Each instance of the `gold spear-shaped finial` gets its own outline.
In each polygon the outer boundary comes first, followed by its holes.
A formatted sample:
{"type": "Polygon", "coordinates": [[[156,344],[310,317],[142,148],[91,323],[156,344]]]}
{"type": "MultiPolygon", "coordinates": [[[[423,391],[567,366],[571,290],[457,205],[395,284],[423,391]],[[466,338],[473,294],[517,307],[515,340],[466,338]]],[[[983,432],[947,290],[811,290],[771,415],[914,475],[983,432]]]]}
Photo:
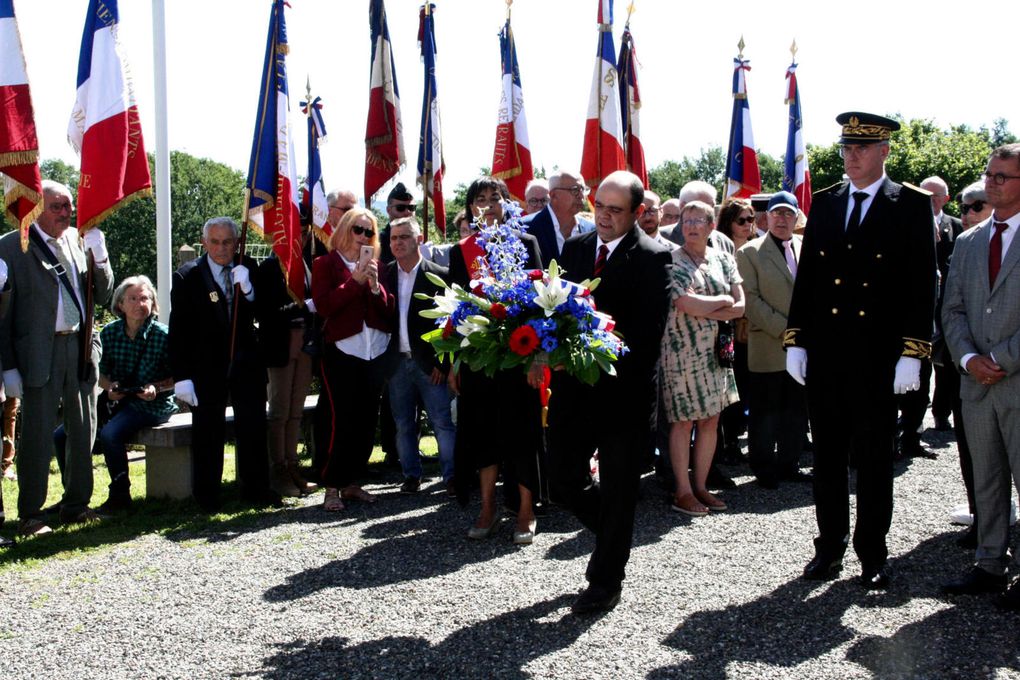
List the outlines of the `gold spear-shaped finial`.
{"type": "Polygon", "coordinates": [[[796,54],[798,50],[795,38],[791,45],[790,49],[793,60],[794,62],[796,59],[796,54]]]}
{"type": "Polygon", "coordinates": [[[745,41],[742,35],[737,45],[739,50],[738,55],[738,59],[743,60],[743,50],[745,46],[745,41]]]}
{"type": "Polygon", "coordinates": [[[506,17],[509,22],[511,15],[511,7],[513,3],[513,0],[506,0],[506,17]]]}
{"type": "Polygon", "coordinates": [[[625,24],[625,28],[629,28],[629,23],[632,15],[635,9],[635,3],[631,2],[628,6],[627,11],[627,19],[625,24]]]}

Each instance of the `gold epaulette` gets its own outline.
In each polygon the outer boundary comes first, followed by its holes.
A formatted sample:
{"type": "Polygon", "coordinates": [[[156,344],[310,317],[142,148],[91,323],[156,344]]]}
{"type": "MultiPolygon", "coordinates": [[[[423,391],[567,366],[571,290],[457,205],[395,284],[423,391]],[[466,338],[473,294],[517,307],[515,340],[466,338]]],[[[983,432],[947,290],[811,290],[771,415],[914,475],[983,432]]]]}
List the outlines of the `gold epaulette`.
{"type": "Polygon", "coordinates": [[[903,186],[918,192],[927,197],[931,197],[934,193],[920,187],[907,182],[903,182],[902,185],[903,186]]]}
{"type": "Polygon", "coordinates": [[[789,328],[784,331],[782,343],[784,349],[798,346],[797,341],[797,335],[800,329],[796,328],[789,328]]]}
{"type": "Polygon", "coordinates": [[[812,195],[815,196],[832,190],[842,185],[842,182],[838,182],[834,184],[821,189],[816,190],[812,192],[812,195]]]}
{"type": "Polygon", "coordinates": [[[904,344],[902,356],[920,359],[930,359],[932,355],[932,346],[931,342],[910,338],[904,338],[904,344]]]}

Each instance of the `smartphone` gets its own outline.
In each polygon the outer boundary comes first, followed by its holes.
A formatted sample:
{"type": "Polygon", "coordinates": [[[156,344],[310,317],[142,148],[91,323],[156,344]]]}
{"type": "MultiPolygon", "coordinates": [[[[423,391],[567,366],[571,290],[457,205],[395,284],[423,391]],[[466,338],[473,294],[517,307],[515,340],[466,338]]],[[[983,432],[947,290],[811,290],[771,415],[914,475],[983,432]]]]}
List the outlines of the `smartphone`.
{"type": "Polygon", "coordinates": [[[360,250],[359,267],[363,267],[367,265],[367,263],[373,259],[374,253],[374,247],[367,245],[363,245],[360,250]]]}

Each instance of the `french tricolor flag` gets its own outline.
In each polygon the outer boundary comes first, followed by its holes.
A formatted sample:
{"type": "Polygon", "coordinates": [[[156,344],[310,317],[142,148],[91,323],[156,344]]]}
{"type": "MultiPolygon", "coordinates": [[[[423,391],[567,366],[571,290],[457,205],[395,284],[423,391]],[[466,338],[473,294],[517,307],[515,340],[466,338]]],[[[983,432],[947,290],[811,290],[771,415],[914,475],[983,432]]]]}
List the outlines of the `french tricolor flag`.
{"type": "Polygon", "coordinates": [[[118,39],[119,19],[117,0],[90,0],[83,35],[78,67],[77,94],[68,130],[68,141],[80,155],[81,161],[77,206],[78,229],[83,232],[98,224],[127,201],[151,193],[151,181],[140,121],[126,62],[118,39]]]}
{"type": "Polygon", "coordinates": [[[302,111],[308,118],[307,124],[308,132],[308,171],[306,182],[308,194],[305,198],[311,220],[312,232],[325,244],[327,244],[334,230],[328,220],[328,205],[319,152],[319,146],[326,141],[326,130],[321,111],[323,105],[320,97],[311,98],[309,87],[308,101],[301,102],[302,111]]]}
{"type": "Polygon", "coordinates": [[[285,58],[288,50],[284,12],[284,0],[273,0],[249,171],[245,190],[246,222],[266,241],[271,243],[294,300],[305,299],[305,272],[301,249],[300,203],[294,148],[290,127],[288,90],[285,58]]]}
{"type": "Polygon", "coordinates": [[[520,75],[513,33],[509,17],[499,35],[501,51],[502,75],[502,89],[492,166],[492,175],[505,181],[512,197],[523,204],[527,185],[534,177],[520,75]]]}
{"type": "Polygon", "coordinates": [[[373,195],[406,164],[403,141],[398,84],[395,73],[395,65],[383,0],[371,0],[369,12],[371,37],[371,63],[369,105],[366,129],[366,163],[364,181],[366,205],[370,202],[373,195]]]}
{"type": "Polygon", "coordinates": [[[586,123],[580,171],[589,187],[597,187],[604,177],[615,171],[626,169],[627,165],[624,149],[622,121],[620,107],[620,80],[617,70],[612,34],[613,10],[612,0],[599,0],[598,21],[600,33],[586,123]]]}
{"type": "Polygon", "coordinates": [[[618,67],[619,76],[623,86],[620,90],[621,103],[622,127],[626,144],[625,149],[628,169],[640,178],[644,186],[648,188],[648,175],[643,148],[640,138],[640,110],[642,106],[637,73],[637,56],[633,38],[628,23],[622,36],[618,67]]]}
{"type": "Polygon", "coordinates": [[[38,164],[38,143],[24,57],[12,0],[0,0],[0,172],[3,176],[4,196],[3,205],[5,214],[20,228],[22,248],[28,249],[28,228],[43,209],[40,171],[38,164]]]}
{"type": "Polygon", "coordinates": [[[789,106],[789,117],[788,138],[784,165],[783,190],[793,193],[797,198],[801,210],[806,216],[809,212],[812,196],[808,157],[802,131],[801,108],[798,82],[796,75],[797,64],[794,62],[788,67],[786,75],[787,85],[787,95],[785,101],[789,106]]]}
{"type": "Polygon", "coordinates": [[[743,60],[742,56],[734,59],[733,92],[734,103],[726,168],[727,185],[725,194],[726,198],[733,197],[746,198],[761,191],[760,173],[753,136],[745,75],[750,69],[749,60],[743,60]]]}

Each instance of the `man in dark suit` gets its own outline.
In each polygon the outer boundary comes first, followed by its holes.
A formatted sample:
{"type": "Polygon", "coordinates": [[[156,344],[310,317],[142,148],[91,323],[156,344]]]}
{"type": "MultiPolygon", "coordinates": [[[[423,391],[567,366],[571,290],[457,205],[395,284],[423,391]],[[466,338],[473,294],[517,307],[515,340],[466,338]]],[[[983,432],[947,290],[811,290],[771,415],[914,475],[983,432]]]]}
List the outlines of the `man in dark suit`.
{"type": "MultiPolygon", "coordinates": [[[[596,230],[567,240],[560,258],[568,279],[577,282],[598,277],[602,281],[592,294],[599,310],[612,316],[629,349],[615,364],[616,376],[603,375],[594,386],[588,386],[560,371],[554,372],[551,390],[548,439],[553,463],[553,498],[568,505],[584,526],[596,533],[596,546],[585,572],[589,585],[572,605],[574,613],[589,613],[609,610],[618,603],[632,541],[634,517],[642,461],[636,445],[649,440],[656,407],[655,374],[668,307],[670,251],[650,239],[635,223],[643,211],[643,186],[637,176],[620,170],[609,175],[597,189],[595,205],[596,230]],[[589,460],[598,449],[600,485],[591,485],[589,460]]],[[[537,375],[528,378],[537,387],[537,375]]]]}
{"type": "Polygon", "coordinates": [[[229,400],[234,409],[237,471],[243,501],[257,505],[279,504],[280,496],[270,491],[266,434],[266,394],[267,372],[260,356],[254,328],[255,292],[249,273],[256,263],[246,256],[235,265],[238,243],[238,226],[228,217],[217,217],[207,221],[203,227],[204,255],[175,271],[171,295],[172,307],[169,322],[169,352],[176,397],[192,407],[192,431],[191,454],[194,498],[204,512],[215,512],[219,509],[225,434],[225,410],[229,400]],[[231,355],[232,332],[236,335],[231,355]]]}
{"type": "Polygon", "coordinates": [[[542,267],[547,268],[553,259],[558,259],[566,238],[595,230],[594,224],[582,218],[577,217],[577,213],[585,210],[585,200],[588,190],[581,175],[563,171],[549,177],[549,202],[543,209],[522,219],[522,228],[537,240],[541,255],[542,267]]]}
{"type": "Polygon", "coordinates": [[[831,580],[840,572],[849,534],[848,463],[852,449],[857,469],[857,519],[853,544],[862,565],[861,584],[868,589],[888,587],[886,535],[891,523],[893,500],[893,464],[897,407],[896,395],[919,389],[921,362],[930,358],[936,286],[935,244],[930,200],[922,190],[893,182],[884,174],[891,133],[900,127],[896,121],[872,114],[849,112],[835,119],[842,125],[841,152],[848,180],[815,193],[805,234],[784,340],[787,370],[796,381],[807,385],[811,428],[814,442],[814,495],[819,534],[815,541],[815,556],[803,571],[806,579],[831,580]]]}
{"type": "Polygon", "coordinates": [[[423,239],[420,225],[412,216],[390,222],[390,245],[397,265],[387,268],[383,286],[396,294],[398,329],[390,337],[389,353],[393,359],[388,387],[391,407],[396,427],[396,446],[404,478],[400,491],[411,495],[419,490],[423,474],[419,453],[416,408],[420,400],[429,417],[437,439],[442,477],[448,491],[453,492],[455,428],[451,412],[451,394],[447,386],[447,367],[441,363],[431,345],[422,339],[422,335],[436,328],[433,321],[420,316],[420,311],[432,308],[432,301],[415,298],[420,293],[434,296],[443,290],[425,275],[431,273],[444,279],[448,278],[448,269],[422,258],[418,249],[423,239]]]}

